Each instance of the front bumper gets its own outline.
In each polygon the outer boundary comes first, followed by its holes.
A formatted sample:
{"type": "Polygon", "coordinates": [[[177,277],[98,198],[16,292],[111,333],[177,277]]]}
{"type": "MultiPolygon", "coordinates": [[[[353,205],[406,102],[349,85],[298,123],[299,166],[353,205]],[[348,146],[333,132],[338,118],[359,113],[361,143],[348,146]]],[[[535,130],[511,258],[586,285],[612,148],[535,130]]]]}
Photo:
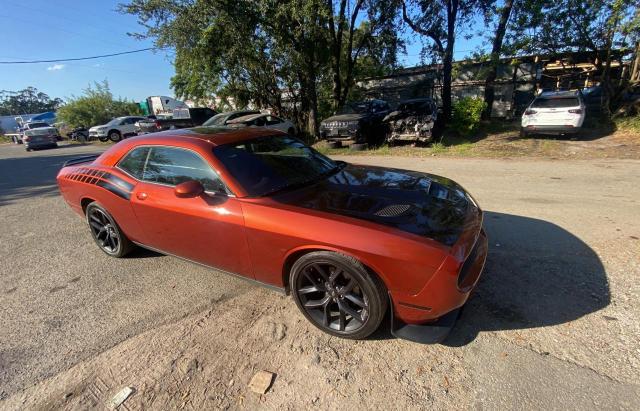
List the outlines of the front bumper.
{"type": "Polygon", "coordinates": [[[423,289],[414,295],[400,295],[391,291],[390,295],[392,311],[391,331],[394,336],[420,343],[437,343],[443,340],[454,326],[460,311],[477,285],[485,263],[488,251],[488,239],[485,232],[481,230],[473,248],[464,262],[455,272],[444,269],[439,270],[423,289]]]}
{"type": "Polygon", "coordinates": [[[345,129],[335,128],[337,129],[322,128],[320,132],[321,138],[330,141],[345,141],[352,140],[356,141],[358,136],[358,130],[349,129],[345,129]]]}
{"type": "Polygon", "coordinates": [[[96,138],[103,137],[107,137],[107,131],[94,131],[90,130],[89,133],[89,138],[96,138]]]}

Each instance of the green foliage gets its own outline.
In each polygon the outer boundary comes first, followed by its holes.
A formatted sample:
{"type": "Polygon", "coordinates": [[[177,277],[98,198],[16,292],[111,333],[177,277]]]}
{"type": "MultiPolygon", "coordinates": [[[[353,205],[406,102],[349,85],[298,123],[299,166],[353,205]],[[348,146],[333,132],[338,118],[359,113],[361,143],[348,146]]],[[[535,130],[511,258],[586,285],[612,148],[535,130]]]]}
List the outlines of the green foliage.
{"type": "Polygon", "coordinates": [[[623,130],[631,131],[636,133],[640,133],[640,114],[638,115],[622,117],[615,117],[614,122],[617,128],[623,130]]]}
{"type": "Polygon", "coordinates": [[[301,127],[313,129],[319,112],[328,106],[334,106],[348,96],[356,77],[386,73],[395,65],[396,51],[400,43],[394,25],[395,3],[378,0],[346,0],[342,1],[310,0],[238,0],[231,2],[224,0],[131,0],[120,6],[120,12],[136,15],[147,31],[139,37],[153,39],[157,47],[169,47],[175,51],[175,75],[170,82],[178,97],[196,100],[214,97],[224,100],[223,106],[269,108],[279,114],[296,120],[301,127]]]}
{"type": "Polygon", "coordinates": [[[54,111],[64,102],[59,98],[50,98],[47,94],[40,92],[34,87],[27,87],[27,88],[16,92],[4,90],[0,91],[0,116],[11,115],[30,114],[50,111],[54,111]]]}
{"type": "Polygon", "coordinates": [[[468,135],[476,131],[480,123],[482,113],[486,106],[485,102],[481,98],[469,97],[465,97],[453,103],[452,112],[453,110],[452,120],[450,125],[453,130],[464,136],[468,135]]]}
{"type": "Polygon", "coordinates": [[[103,124],[116,117],[130,115],[142,115],[142,112],[137,103],[120,98],[115,99],[110,91],[108,83],[106,80],[101,83],[96,82],[93,87],[90,86],[85,89],[83,95],[79,97],[73,97],[57,111],[58,118],[71,127],[75,127],[82,126],[89,127],[103,124]]]}

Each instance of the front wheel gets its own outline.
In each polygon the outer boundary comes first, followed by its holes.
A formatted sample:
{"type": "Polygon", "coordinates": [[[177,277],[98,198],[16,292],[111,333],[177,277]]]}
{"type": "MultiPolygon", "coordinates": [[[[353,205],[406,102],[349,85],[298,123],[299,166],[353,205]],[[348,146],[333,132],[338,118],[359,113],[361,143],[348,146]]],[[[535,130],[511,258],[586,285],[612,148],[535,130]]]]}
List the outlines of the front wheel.
{"type": "Polygon", "coordinates": [[[304,255],[293,264],[290,273],[290,286],[296,304],[303,314],[312,324],[328,334],[351,339],[360,339],[365,338],[378,329],[387,309],[387,298],[384,285],[374,274],[369,272],[357,259],[333,252],[319,251],[304,255]]]}
{"type": "Polygon", "coordinates": [[[114,142],[118,142],[122,139],[121,134],[117,131],[113,131],[109,133],[109,139],[114,142]]]}
{"type": "Polygon", "coordinates": [[[96,202],[91,202],[86,209],[86,219],[91,231],[92,237],[100,249],[108,255],[118,258],[123,257],[133,249],[133,244],[126,236],[112,217],[101,205],[96,202]]]}

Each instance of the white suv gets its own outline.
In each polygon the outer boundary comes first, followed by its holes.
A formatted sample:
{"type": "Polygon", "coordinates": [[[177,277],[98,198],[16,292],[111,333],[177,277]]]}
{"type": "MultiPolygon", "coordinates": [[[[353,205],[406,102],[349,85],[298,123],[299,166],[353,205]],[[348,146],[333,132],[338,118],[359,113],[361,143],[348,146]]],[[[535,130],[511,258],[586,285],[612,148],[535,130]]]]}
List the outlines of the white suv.
{"type": "Polygon", "coordinates": [[[522,116],[520,136],[524,137],[528,134],[576,134],[580,129],[584,121],[586,108],[580,91],[557,91],[555,92],[543,92],[533,100],[522,116]]]}
{"type": "Polygon", "coordinates": [[[126,116],[112,119],[111,121],[104,125],[91,127],[89,130],[89,139],[97,138],[101,141],[108,141],[109,139],[115,142],[119,141],[123,138],[130,136],[136,135],[134,124],[138,121],[146,119],[144,117],[134,116],[126,116]]]}

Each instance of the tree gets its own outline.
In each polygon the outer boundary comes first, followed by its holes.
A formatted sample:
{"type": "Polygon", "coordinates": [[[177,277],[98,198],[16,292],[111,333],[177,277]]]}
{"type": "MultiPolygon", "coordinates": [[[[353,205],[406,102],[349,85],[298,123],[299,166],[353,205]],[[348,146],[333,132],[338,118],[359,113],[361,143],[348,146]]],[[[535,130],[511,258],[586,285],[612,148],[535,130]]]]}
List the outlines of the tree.
{"type": "Polygon", "coordinates": [[[569,52],[583,52],[591,55],[591,60],[600,76],[600,82],[603,93],[601,110],[604,118],[608,120],[620,94],[621,88],[611,80],[611,65],[615,58],[621,61],[624,55],[633,53],[638,36],[640,21],[638,14],[638,5],[633,0],[558,0],[553,2],[529,0],[526,12],[521,14],[513,25],[516,32],[510,36],[518,39],[513,42],[522,52],[558,55],[569,52]]]}
{"type": "Polygon", "coordinates": [[[486,120],[490,119],[495,95],[494,87],[502,50],[503,42],[514,4],[519,0],[505,0],[501,7],[495,7],[495,14],[498,18],[495,33],[492,40],[492,47],[490,56],[489,69],[485,80],[484,97],[485,107],[482,114],[482,118],[486,120]]]}
{"type": "Polygon", "coordinates": [[[0,91],[0,115],[10,115],[31,114],[51,111],[55,111],[63,102],[61,98],[50,98],[47,94],[40,92],[34,87],[27,87],[27,88],[16,92],[4,90],[0,91]]]}
{"type": "Polygon", "coordinates": [[[443,115],[445,123],[449,121],[451,117],[452,102],[451,93],[452,74],[455,40],[461,29],[468,24],[473,14],[480,6],[484,6],[486,2],[479,0],[402,0],[402,14],[404,22],[415,32],[426,37],[432,41],[435,54],[442,63],[442,89],[441,94],[443,110],[443,115]]]}
{"type": "Polygon", "coordinates": [[[334,2],[325,0],[235,0],[131,0],[129,4],[120,5],[120,10],[137,16],[146,31],[137,36],[153,39],[157,47],[168,48],[175,51],[174,63],[176,72],[171,84],[179,97],[194,99],[220,99],[237,107],[252,105],[259,108],[269,108],[282,115],[290,116],[312,135],[317,135],[318,118],[325,89],[331,89],[329,96],[333,110],[344,103],[353,87],[355,76],[364,69],[362,61],[374,67],[391,67],[395,62],[396,31],[392,29],[396,7],[384,1],[362,0],[352,2],[341,0],[335,17],[334,2]]]}
{"type": "Polygon", "coordinates": [[[333,86],[332,90],[334,109],[343,106],[354,83],[354,73],[357,68],[359,60],[366,54],[376,57],[379,64],[393,68],[396,63],[396,54],[400,41],[397,36],[397,24],[396,19],[397,7],[394,1],[372,1],[358,0],[354,1],[340,0],[337,5],[333,0],[326,0],[333,86]],[[357,27],[358,21],[363,18],[364,14],[367,18],[357,27]]]}
{"type": "Polygon", "coordinates": [[[67,103],[60,107],[57,113],[58,117],[70,127],[91,126],[103,124],[116,117],[131,115],[142,115],[142,111],[137,103],[120,98],[115,99],[109,89],[108,83],[106,80],[101,83],[96,82],[93,87],[89,86],[83,91],[83,95],[79,97],[71,97],[67,103]]]}

